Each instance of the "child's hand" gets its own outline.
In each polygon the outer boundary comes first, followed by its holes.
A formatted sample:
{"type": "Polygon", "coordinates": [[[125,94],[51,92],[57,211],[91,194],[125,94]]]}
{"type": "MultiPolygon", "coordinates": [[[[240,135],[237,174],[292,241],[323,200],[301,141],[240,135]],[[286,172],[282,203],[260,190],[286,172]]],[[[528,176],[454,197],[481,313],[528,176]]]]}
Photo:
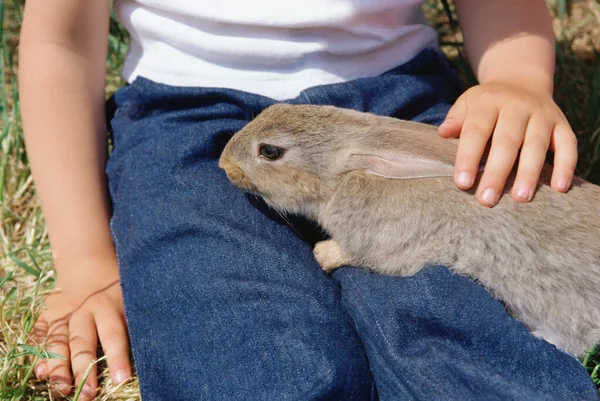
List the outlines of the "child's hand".
{"type": "Polygon", "coordinates": [[[577,143],[576,138],[565,117],[546,90],[538,90],[500,82],[492,82],[470,88],[459,98],[449,112],[445,121],[439,128],[440,135],[444,137],[460,137],[455,166],[455,182],[460,189],[468,189],[472,187],[484,151],[491,135],[491,147],[482,177],[477,189],[477,198],[482,205],[491,207],[497,203],[502,193],[508,176],[515,164],[519,150],[521,150],[516,177],[511,193],[514,199],[521,202],[527,202],[532,199],[544,164],[547,150],[551,149],[555,153],[551,187],[558,191],[566,192],[571,184],[577,160],[577,143]]]}
{"type": "MultiPolygon", "coordinates": [[[[99,271],[94,277],[103,277],[97,282],[91,282],[90,276],[70,277],[63,281],[60,275],[56,286],[59,290],[46,298],[46,309],[39,318],[34,331],[34,337],[38,342],[46,337],[46,350],[64,356],[66,360],[56,359],[40,360],[35,368],[36,376],[41,379],[51,379],[54,394],[72,394],[74,375],[76,387],[81,383],[83,376],[91,361],[97,357],[98,337],[105,353],[113,382],[120,383],[131,376],[128,338],[124,315],[124,309],[118,277],[111,277],[99,271]]],[[[97,387],[97,372],[94,366],[80,396],[81,401],[94,399],[97,387]]]]}

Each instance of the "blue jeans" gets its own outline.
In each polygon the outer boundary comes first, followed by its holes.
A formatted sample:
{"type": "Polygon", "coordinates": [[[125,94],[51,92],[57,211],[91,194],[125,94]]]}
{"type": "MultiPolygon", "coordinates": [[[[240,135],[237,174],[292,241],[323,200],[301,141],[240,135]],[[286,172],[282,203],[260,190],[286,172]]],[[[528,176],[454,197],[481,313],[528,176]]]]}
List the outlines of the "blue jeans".
{"type": "MultiPolygon", "coordinates": [[[[468,278],[455,275],[443,266],[429,266],[411,278],[381,276],[351,267],[339,268],[331,277],[323,272],[313,258],[311,244],[322,236],[311,223],[294,217],[292,228],[257,200],[234,188],[216,164],[227,139],[275,100],[231,89],[172,87],[140,78],[115,94],[116,111],[112,120],[114,148],[106,167],[113,206],[112,228],[117,251],[131,342],[144,400],[273,400],[536,399],[597,399],[597,392],[580,362],[530,334],[520,323],[507,315],[501,303],[468,278]]],[[[332,105],[439,125],[458,93],[455,76],[440,53],[426,50],[412,61],[380,76],[308,89],[288,102],[332,105]]]]}

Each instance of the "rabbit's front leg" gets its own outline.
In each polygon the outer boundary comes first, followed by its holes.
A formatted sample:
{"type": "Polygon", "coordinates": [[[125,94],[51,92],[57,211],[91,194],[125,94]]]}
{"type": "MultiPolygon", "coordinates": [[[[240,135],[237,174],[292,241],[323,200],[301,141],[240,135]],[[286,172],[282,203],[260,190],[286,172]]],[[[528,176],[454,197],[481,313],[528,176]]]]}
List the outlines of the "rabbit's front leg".
{"type": "Polygon", "coordinates": [[[338,242],[332,239],[317,242],[313,251],[315,258],[325,272],[329,273],[343,265],[349,264],[349,259],[341,248],[338,242]]]}

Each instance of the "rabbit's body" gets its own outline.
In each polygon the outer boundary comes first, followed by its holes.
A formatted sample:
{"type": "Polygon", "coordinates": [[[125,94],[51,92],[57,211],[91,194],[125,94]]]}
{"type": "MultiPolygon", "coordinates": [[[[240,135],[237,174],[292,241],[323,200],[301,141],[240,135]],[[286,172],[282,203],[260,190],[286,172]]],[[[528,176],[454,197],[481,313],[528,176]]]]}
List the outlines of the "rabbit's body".
{"type": "Polygon", "coordinates": [[[270,204],[281,211],[299,213],[317,221],[331,235],[331,240],[318,243],[314,255],[326,271],[344,265],[363,267],[383,274],[409,276],[430,264],[448,265],[454,272],[474,278],[505,303],[512,313],[535,333],[565,350],[579,355],[600,340],[600,187],[576,178],[570,191],[566,195],[550,189],[548,171],[543,172],[534,200],[530,203],[518,203],[505,194],[493,209],[480,206],[472,191],[462,191],[454,185],[452,164],[456,155],[456,141],[439,138],[435,127],[329,107],[277,105],[265,111],[232,139],[223,152],[220,163],[231,180],[242,189],[259,194],[270,204]],[[280,153],[264,146],[279,147],[280,153]]]}
{"type": "Polygon", "coordinates": [[[600,201],[592,204],[591,199],[600,200],[600,188],[584,182],[577,182],[568,195],[558,193],[545,184],[539,188],[533,203],[517,203],[505,195],[495,208],[486,208],[479,205],[474,195],[457,189],[452,178],[425,178],[431,181],[426,189],[415,180],[392,180],[357,171],[348,174],[340,183],[334,195],[319,213],[318,222],[340,246],[346,257],[345,264],[368,268],[382,274],[410,276],[429,264],[440,264],[448,266],[457,273],[467,275],[479,281],[494,295],[505,302],[510,311],[539,336],[572,353],[580,354],[600,340],[600,201]],[[375,215],[369,211],[383,208],[388,212],[385,216],[375,215]],[[452,219],[448,219],[447,210],[453,209],[452,219]]]}

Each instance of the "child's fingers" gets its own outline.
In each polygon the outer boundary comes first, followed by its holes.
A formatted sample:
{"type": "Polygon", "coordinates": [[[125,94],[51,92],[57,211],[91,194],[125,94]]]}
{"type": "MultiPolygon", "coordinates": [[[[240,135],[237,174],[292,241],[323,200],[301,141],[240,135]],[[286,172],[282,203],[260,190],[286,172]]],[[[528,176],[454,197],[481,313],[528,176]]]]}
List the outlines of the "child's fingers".
{"type": "MultiPolygon", "coordinates": [[[[78,387],[81,383],[85,373],[93,359],[97,357],[97,334],[94,319],[91,313],[82,310],[72,316],[70,323],[69,341],[71,356],[71,365],[75,378],[75,386],[78,387]]],[[[81,392],[80,399],[85,400],[90,400],[94,397],[97,385],[97,380],[96,367],[94,366],[91,371],[81,392]]]]}
{"type": "Polygon", "coordinates": [[[541,118],[532,117],[529,121],[526,133],[521,151],[517,173],[512,190],[512,196],[516,201],[523,202],[530,201],[533,197],[545,160],[546,155],[550,142],[550,134],[553,128],[551,123],[541,118]]]}
{"type": "Polygon", "coordinates": [[[471,111],[465,118],[458,144],[455,166],[455,181],[457,186],[462,189],[468,189],[472,187],[479,168],[479,164],[495,125],[498,117],[498,112],[495,106],[482,107],[471,111]]]}
{"type": "Polygon", "coordinates": [[[97,312],[95,316],[98,326],[98,333],[103,350],[106,357],[112,380],[115,384],[119,384],[131,377],[131,366],[129,356],[129,347],[128,336],[124,316],[119,312],[112,309],[104,309],[97,312]]]}
{"type": "MultiPolygon", "coordinates": [[[[48,322],[46,317],[46,313],[42,313],[36,322],[33,329],[31,333],[31,341],[33,344],[35,346],[42,343],[47,334],[48,330],[48,322]]],[[[42,359],[38,359],[34,368],[34,373],[38,379],[43,380],[47,378],[48,374],[48,368],[46,360],[42,359]]]]}
{"type": "Polygon", "coordinates": [[[48,326],[47,351],[63,356],[65,360],[56,358],[47,360],[46,364],[47,368],[47,376],[52,384],[52,392],[57,396],[66,395],[71,392],[72,377],[70,369],[69,331],[68,320],[69,316],[65,316],[58,319],[51,321],[48,326]]]}
{"type": "Polygon", "coordinates": [[[459,137],[467,112],[466,96],[463,94],[454,104],[449,110],[443,123],[439,126],[438,131],[439,135],[446,138],[455,137],[459,137]]]}
{"type": "Polygon", "coordinates": [[[552,139],[552,147],[554,151],[554,168],[551,181],[551,187],[557,191],[566,192],[569,188],[573,178],[578,156],[577,151],[577,139],[569,125],[562,120],[554,129],[552,139]]]}
{"type": "Polygon", "coordinates": [[[490,207],[496,205],[503,191],[507,178],[514,166],[518,152],[522,144],[524,134],[527,127],[529,115],[523,114],[517,110],[513,110],[503,109],[500,113],[492,138],[491,149],[485,165],[485,169],[477,190],[477,197],[480,204],[490,207]]]}

